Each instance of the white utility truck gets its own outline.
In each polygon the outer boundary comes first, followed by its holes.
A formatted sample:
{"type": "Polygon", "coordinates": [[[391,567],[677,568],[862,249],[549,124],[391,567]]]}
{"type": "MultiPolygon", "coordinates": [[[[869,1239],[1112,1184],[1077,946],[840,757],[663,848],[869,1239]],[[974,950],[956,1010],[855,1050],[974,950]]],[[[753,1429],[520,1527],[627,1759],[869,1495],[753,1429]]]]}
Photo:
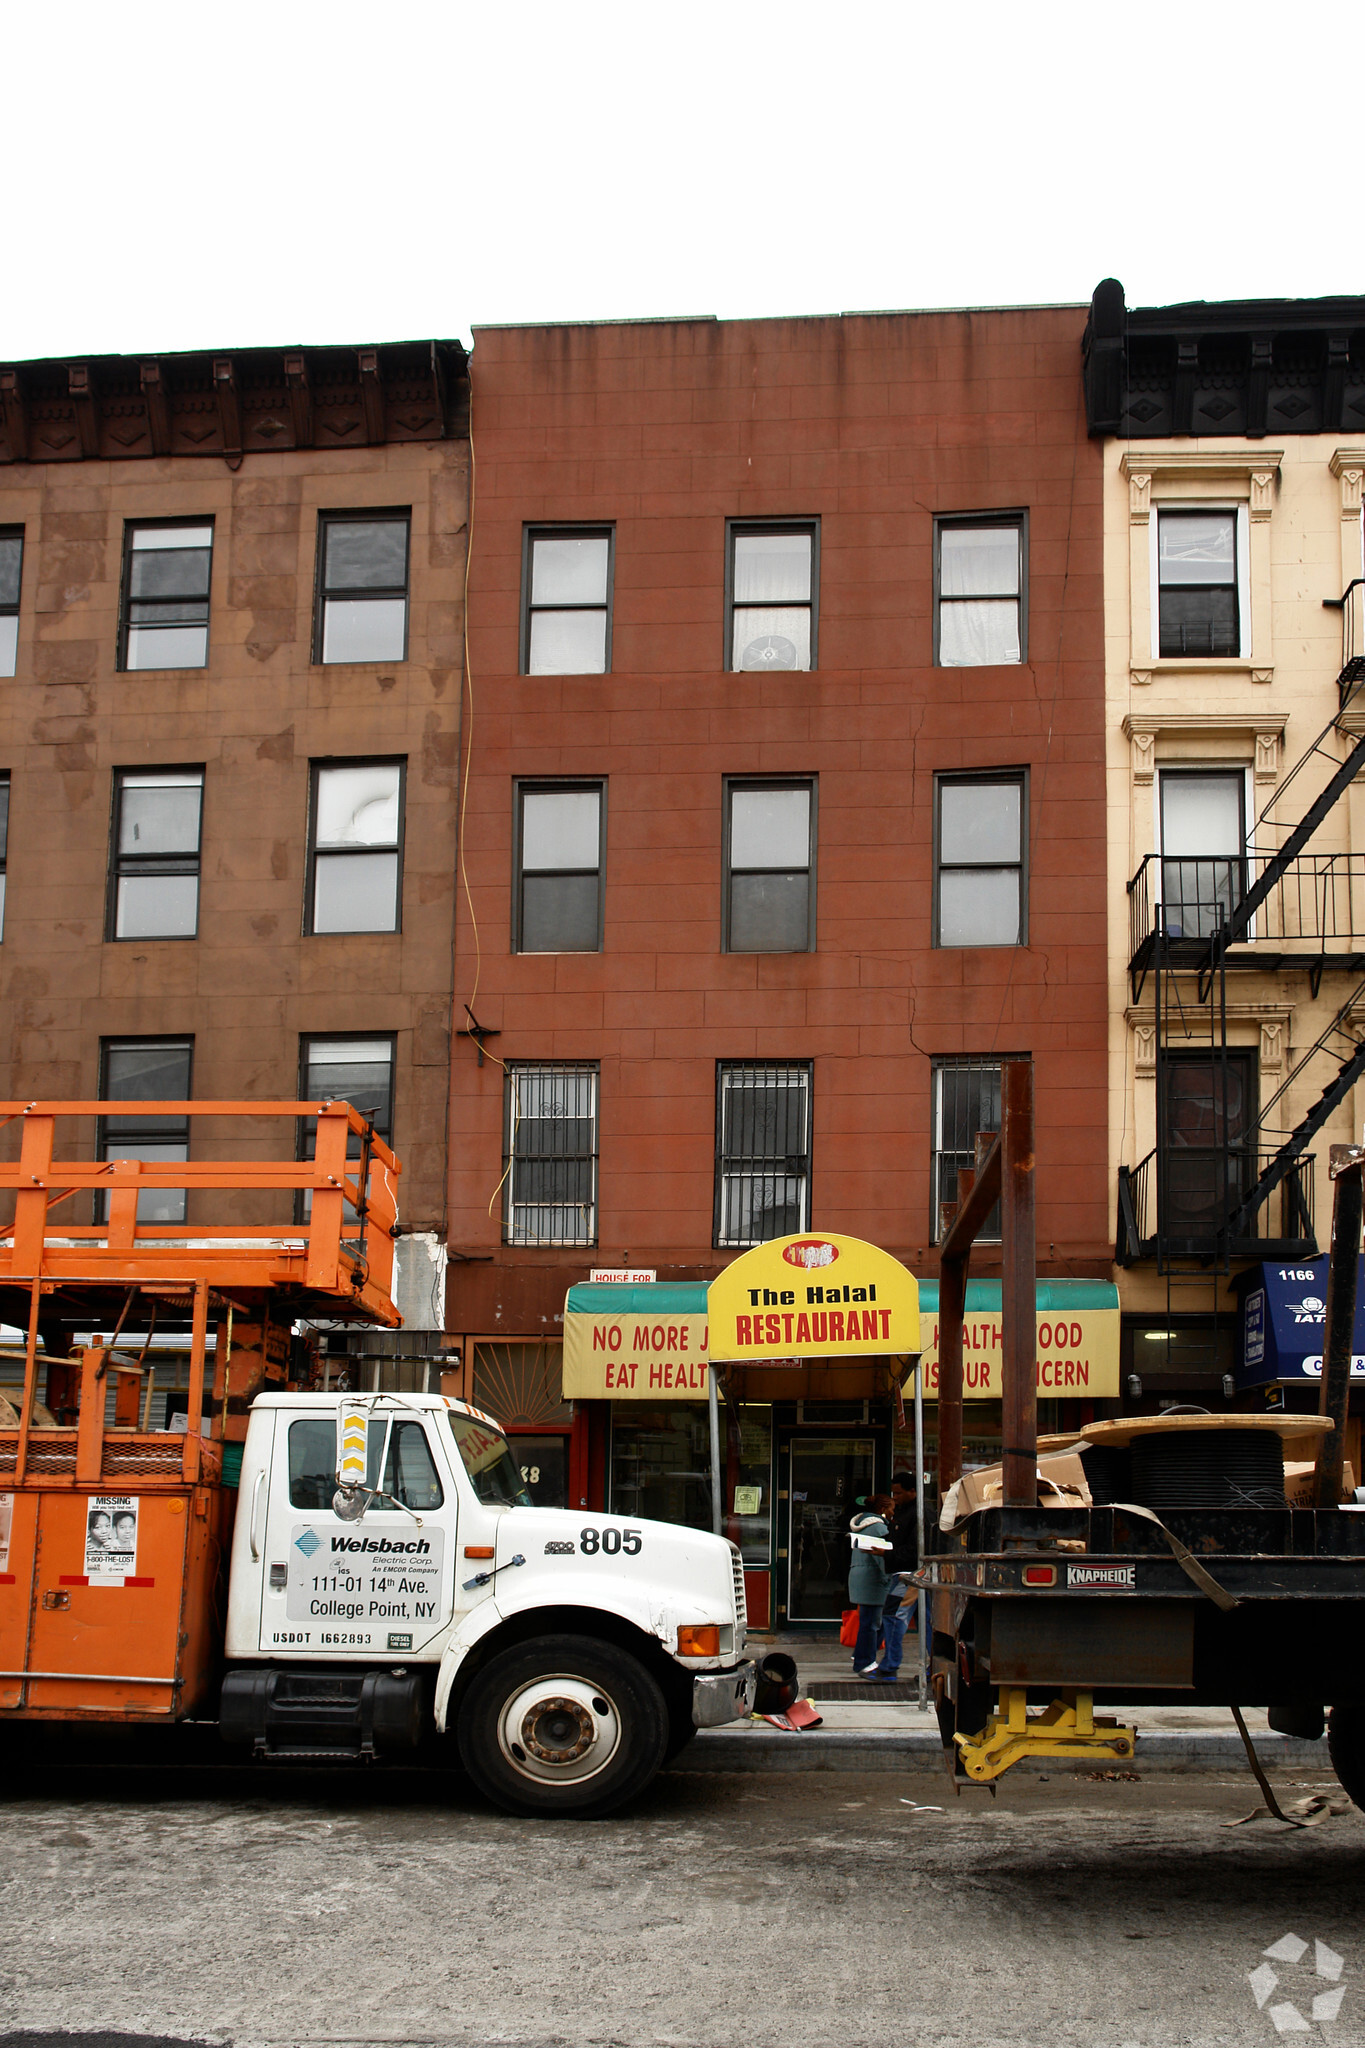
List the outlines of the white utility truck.
{"type": "Polygon", "coordinates": [[[492,1418],[460,1401],[426,1394],[265,1394],[251,1405],[233,1537],[220,1723],[223,1739],[279,1760],[326,1761],[420,1752],[452,1738],[467,1774],[497,1804],[521,1814],[597,1817],[637,1794],[700,1728],[747,1717],[754,1703],[756,1668],[745,1656],[745,1598],[739,1550],[722,1538],[675,1525],[531,1505],[506,1438],[492,1418]]]}

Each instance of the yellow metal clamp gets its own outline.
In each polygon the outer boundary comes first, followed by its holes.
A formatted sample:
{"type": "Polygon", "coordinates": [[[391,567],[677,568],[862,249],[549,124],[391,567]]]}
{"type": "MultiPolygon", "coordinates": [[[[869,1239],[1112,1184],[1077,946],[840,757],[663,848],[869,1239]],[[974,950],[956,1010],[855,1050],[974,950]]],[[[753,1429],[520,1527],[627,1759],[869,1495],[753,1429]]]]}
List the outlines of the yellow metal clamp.
{"type": "Polygon", "coordinates": [[[1107,1763],[1117,1758],[1132,1758],[1137,1730],[1109,1718],[1095,1719],[1092,1694],[1078,1691],[1072,1700],[1059,1699],[1032,1717],[1028,1713],[1025,1687],[1000,1687],[997,1710],[978,1735],[954,1734],[968,1777],[986,1783],[1027,1757],[1069,1758],[1107,1763]]]}

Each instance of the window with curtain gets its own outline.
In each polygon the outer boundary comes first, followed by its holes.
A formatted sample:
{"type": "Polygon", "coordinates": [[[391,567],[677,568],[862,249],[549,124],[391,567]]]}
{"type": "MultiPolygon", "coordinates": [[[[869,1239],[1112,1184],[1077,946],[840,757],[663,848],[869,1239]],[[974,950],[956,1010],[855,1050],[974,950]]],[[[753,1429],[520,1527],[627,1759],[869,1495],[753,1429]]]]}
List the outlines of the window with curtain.
{"type": "Polygon", "coordinates": [[[1026,515],[1015,513],[1006,515],[977,515],[937,519],[935,526],[935,666],[1019,665],[1026,657],[1026,515]]]}
{"type": "MultiPolygon", "coordinates": [[[[100,1100],[152,1105],[190,1100],[193,1045],[192,1039],[111,1039],[101,1042],[100,1100]]],[[[162,1112],[149,1107],[101,1116],[96,1135],[97,1157],[106,1160],[130,1159],[185,1161],[189,1155],[190,1119],[184,1112],[162,1112]]],[[[138,1194],[137,1217],[138,1222],[185,1222],[187,1211],[185,1190],[160,1188],[138,1194]]],[[[96,1222],[107,1220],[107,1196],[96,1195],[96,1222]]]]}
{"type": "Polygon", "coordinates": [[[572,528],[530,529],[526,530],[522,640],[522,672],[531,675],[605,674],[611,667],[612,528],[572,528]]]}
{"type": "Polygon", "coordinates": [[[732,671],[809,670],[815,666],[816,564],[818,532],[817,522],[735,523],[729,527],[727,665],[732,671]]]}
{"type": "Polygon", "coordinates": [[[1024,942],[1026,917],[1025,860],[1025,770],[941,777],[937,778],[935,945],[945,947],[1016,945],[1024,942]]]}
{"type": "Polygon", "coordinates": [[[309,892],[309,930],[315,934],[398,931],[400,924],[400,859],[404,765],[398,761],[314,764],[310,829],[312,870],[309,892]]]}
{"type": "Polygon", "coordinates": [[[198,767],[178,770],[115,770],[113,839],[107,936],[115,940],[176,939],[195,938],[198,922],[204,770],[198,767]]]}
{"type": "Polygon", "coordinates": [[[16,674],[18,627],[24,541],[23,528],[0,529],[0,678],[16,674]]]}

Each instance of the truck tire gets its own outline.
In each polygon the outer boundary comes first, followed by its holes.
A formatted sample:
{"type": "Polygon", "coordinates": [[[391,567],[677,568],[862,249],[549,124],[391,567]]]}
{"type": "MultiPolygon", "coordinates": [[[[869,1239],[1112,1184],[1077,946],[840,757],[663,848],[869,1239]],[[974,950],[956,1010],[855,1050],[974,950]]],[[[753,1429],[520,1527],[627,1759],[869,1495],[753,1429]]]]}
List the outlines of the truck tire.
{"type": "Polygon", "coordinates": [[[1328,1716],[1327,1733],[1330,1760],[1340,1784],[1357,1807],[1365,1811],[1365,1704],[1333,1705],[1328,1716]]]}
{"type": "Polygon", "coordinates": [[[549,1635],[509,1647],[475,1676],[458,1713],[457,1738],[462,1763],[475,1784],[505,1810],[519,1815],[592,1819],[608,1814],[645,1788],[662,1766],[669,1735],[669,1716],[661,1687],[636,1657],[614,1645],[590,1636],[549,1635]]]}

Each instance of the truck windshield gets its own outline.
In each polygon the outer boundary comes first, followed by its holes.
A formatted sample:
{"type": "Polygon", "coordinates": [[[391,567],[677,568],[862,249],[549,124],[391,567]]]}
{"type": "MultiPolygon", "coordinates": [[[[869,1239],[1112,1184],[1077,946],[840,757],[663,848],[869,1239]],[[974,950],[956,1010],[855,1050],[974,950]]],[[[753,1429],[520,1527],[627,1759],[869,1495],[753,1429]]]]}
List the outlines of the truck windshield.
{"type": "Polygon", "coordinates": [[[450,1411],[448,1419],[463,1463],[480,1501],[484,1503],[529,1506],[533,1504],[522,1480],[519,1469],[502,1434],[488,1425],[469,1416],[450,1411]]]}

